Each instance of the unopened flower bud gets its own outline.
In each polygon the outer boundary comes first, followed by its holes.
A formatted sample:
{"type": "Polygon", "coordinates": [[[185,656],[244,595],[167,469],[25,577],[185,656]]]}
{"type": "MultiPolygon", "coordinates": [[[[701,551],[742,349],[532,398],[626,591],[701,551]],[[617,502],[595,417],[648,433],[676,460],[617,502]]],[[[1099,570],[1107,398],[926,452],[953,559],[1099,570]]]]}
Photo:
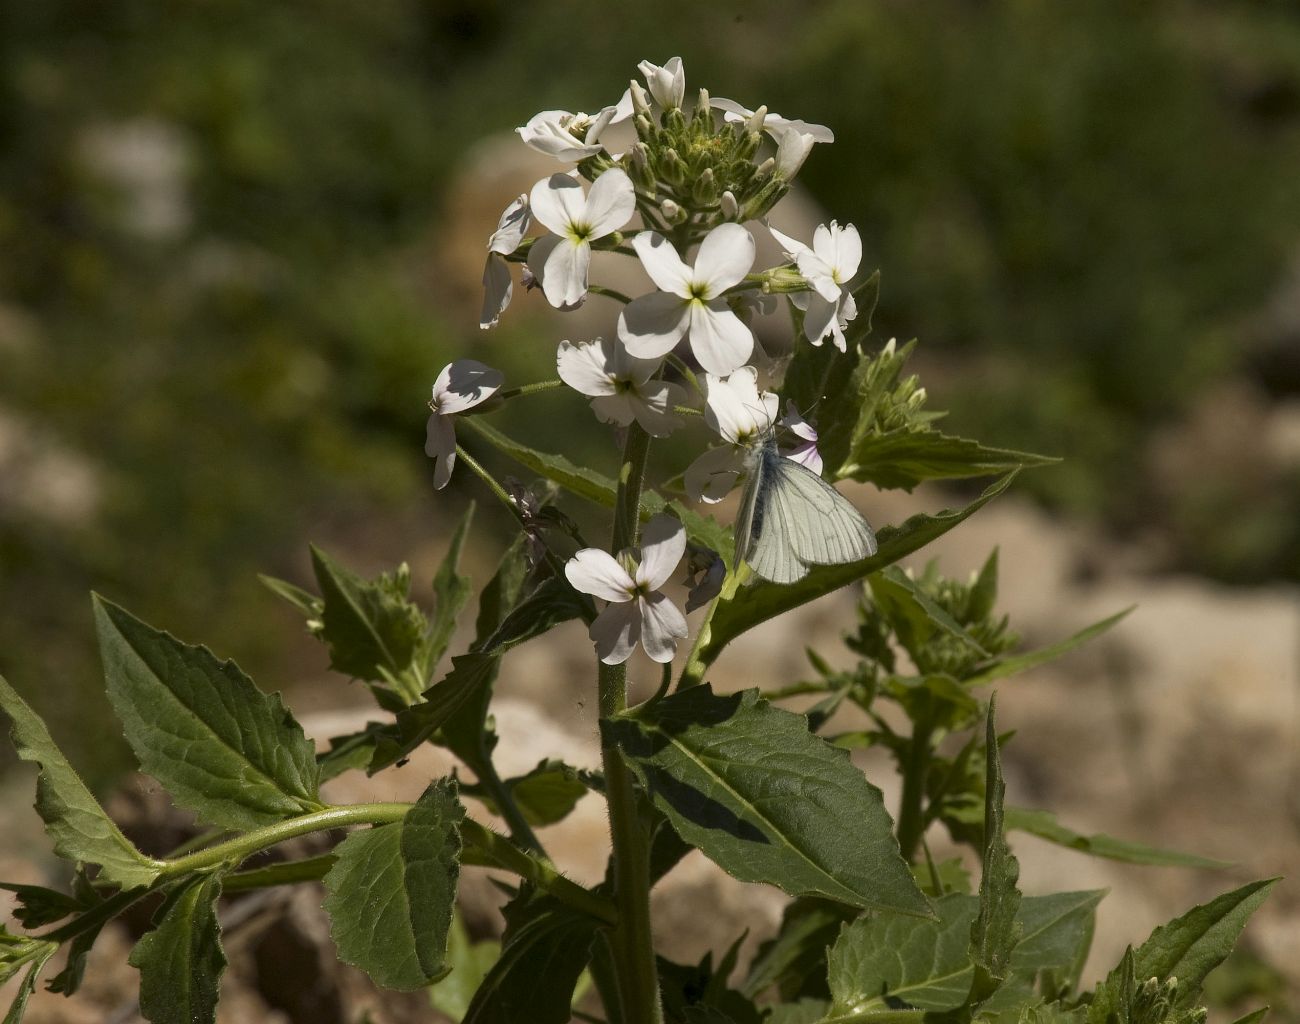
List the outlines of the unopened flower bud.
{"type": "Polygon", "coordinates": [[[674,148],[670,148],[664,151],[660,164],[660,175],[668,182],[675,185],[680,185],[685,179],[686,167],[674,148]]]}
{"type": "Polygon", "coordinates": [[[709,94],[706,88],[700,88],[694,115],[694,120],[706,120],[712,124],[712,113],[709,94]]]}
{"type": "Polygon", "coordinates": [[[660,210],[664,218],[670,223],[674,223],[679,220],[683,212],[681,206],[677,203],[670,199],[664,199],[660,205],[660,210]]]}
{"type": "Polygon", "coordinates": [[[702,204],[709,204],[717,199],[717,185],[713,169],[708,166],[697,178],[693,187],[693,193],[696,199],[702,204]]]}
{"type": "Polygon", "coordinates": [[[765,119],[768,109],[765,105],[760,105],[745,123],[745,128],[747,133],[762,133],[765,123],[765,119]]]}
{"type": "Polygon", "coordinates": [[[727,220],[735,220],[739,212],[739,205],[734,193],[730,190],[725,190],[720,197],[720,206],[723,217],[727,220]]]}
{"type": "Polygon", "coordinates": [[[893,357],[896,349],[896,338],[891,338],[883,348],[881,353],[882,357],[893,357]]]}
{"type": "Polygon", "coordinates": [[[766,178],[771,175],[775,168],[775,158],[769,157],[755,169],[755,179],[761,180],[766,178]]]}
{"type": "Polygon", "coordinates": [[[650,118],[647,114],[637,114],[635,118],[635,123],[638,137],[642,139],[650,138],[654,130],[654,126],[650,118]]]}
{"type": "Polygon", "coordinates": [[[742,139],[737,148],[737,153],[739,158],[745,160],[751,160],[758,151],[762,143],[762,135],[758,132],[748,132],[743,135],[742,139]]]}
{"type": "Polygon", "coordinates": [[[631,80],[629,88],[630,95],[635,115],[649,117],[651,112],[648,98],[642,86],[637,81],[631,80]]]}
{"type": "Polygon", "coordinates": [[[926,388],[922,387],[913,392],[909,397],[907,401],[907,408],[911,411],[915,411],[919,410],[926,400],[927,396],[926,388]]]}

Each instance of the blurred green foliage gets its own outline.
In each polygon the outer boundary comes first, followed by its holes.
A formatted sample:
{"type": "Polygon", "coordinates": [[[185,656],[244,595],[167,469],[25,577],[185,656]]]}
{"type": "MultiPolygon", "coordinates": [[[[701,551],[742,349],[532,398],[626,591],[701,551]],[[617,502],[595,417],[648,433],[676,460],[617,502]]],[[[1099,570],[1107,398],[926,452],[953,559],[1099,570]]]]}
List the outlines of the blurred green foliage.
{"type": "MultiPolygon", "coordinates": [[[[426,391],[439,366],[467,349],[474,310],[447,309],[435,273],[448,185],[469,145],[549,107],[594,109],[615,99],[640,58],[684,57],[690,84],[834,127],[840,142],[816,150],[803,179],[828,211],[859,226],[884,279],[877,335],[920,336],[934,369],[927,383],[958,431],[995,444],[1062,454],[1068,462],[1027,482],[1047,500],[1134,529],[1162,521],[1176,563],[1238,580],[1300,575],[1300,478],[1264,469],[1239,479],[1233,460],[1182,490],[1152,484],[1147,439],[1227,378],[1244,377],[1277,396],[1297,391],[1295,358],[1258,324],[1300,238],[1300,18],[1283,2],[1039,4],[1023,0],[901,2],[534,4],[460,0],[211,0],[193,3],[8,0],[0,9],[0,426],[15,418],[40,441],[88,459],[98,483],[93,510],[73,523],[0,495],[0,666],[49,713],[101,698],[91,658],[87,589],[92,585],[184,635],[216,638],[269,686],[299,671],[272,652],[284,633],[268,629],[254,570],[302,576],[307,536],[377,535],[396,509],[416,509],[431,530],[455,521],[450,507],[428,515],[428,469],[420,449],[426,391]]],[[[505,323],[490,351],[519,375],[552,359],[505,323]]]]}

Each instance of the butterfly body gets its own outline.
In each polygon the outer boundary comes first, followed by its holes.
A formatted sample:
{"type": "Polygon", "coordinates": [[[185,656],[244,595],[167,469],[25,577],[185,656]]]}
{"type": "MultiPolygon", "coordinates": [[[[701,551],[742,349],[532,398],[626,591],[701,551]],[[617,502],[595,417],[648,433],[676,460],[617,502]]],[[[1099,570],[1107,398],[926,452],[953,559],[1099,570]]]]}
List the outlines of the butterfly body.
{"type": "Polygon", "coordinates": [[[760,578],[787,585],[805,577],[812,565],[839,564],[861,560],[875,554],[877,546],[871,527],[851,503],[817,474],[780,454],[773,434],[768,434],[750,453],[747,477],[735,529],[737,565],[743,559],[760,578]]]}

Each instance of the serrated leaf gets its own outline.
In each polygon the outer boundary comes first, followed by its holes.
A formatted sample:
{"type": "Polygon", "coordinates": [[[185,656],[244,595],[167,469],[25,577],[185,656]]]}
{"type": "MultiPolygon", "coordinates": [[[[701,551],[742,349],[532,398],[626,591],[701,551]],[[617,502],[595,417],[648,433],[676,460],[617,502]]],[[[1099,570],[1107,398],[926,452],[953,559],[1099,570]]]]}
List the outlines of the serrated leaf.
{"type": "Polygon", "coordinates": [[[595,617],[594,605],[590,597],[578,591],[564,577],[548,576],[514,606],[488,637],[476,641],[474,650],[481,653],[502,654],[514,647],[542,635],[558,624],[578,618],[590,621],[595,617]]]}
{"type": "Polygon", "coordinates": [[[12,916],[28,930],[33,930],[90,908],[88,904],[75,896],[41,886],[0,882],[0,890],[12,892],[18,901],[12,916]]]}
{"type": "Polygon", "coordinates": [[[986,654],[978,642],[947,612],[921,589],[916,582],[897,566],[891,565],[867,578],[874,600],[888,616],[902,644],[910,651],[918,650],[938,631],[950,636],[979,653],[986,654]]]}
{"type": "MultiPolygon", "coordinates": [[[[1175,1009],[1184,1009],[1195,1004],[1206,975],[1227,957],[1249,918],[1265,899],[1277,880],[1269,879],[1250,883],[1220,896],[1155,929],[1151,935],[1132,955],[1132,977],[1138,983],[1154,977],[1163,981],[1171,977],[1179,979],[1175,1009]]],[[[1127,997],[1121,964],[1097,988],[1088,1013],[1089,1024],[1106,1024],[1115,1019],[1122,999],[1127,997]]]]}
{"type": "Polygon", "coordinates": [[[90,952],[103,927],[104,922],[76,935],[69,944],[65,965],[46,985],[49,991],[66,996],[74,995],[81,985],[90,952]]]}
{"type": "Polygon", "coordinates": [[[450,972],[430,989],[430,1000],[433,1007],[456,1021],[461,1021],[468,1010],[474,995],[499,957],[501,950],[500,943],[492,940],[473,942],[465,928],[461,915],[457,913],[453,918],[448,937],[447,962],[450,972]]]}
{"type": "MultiPolygon", "coordinates": [[[[1004,826],[1007,831],[1018,831],[1085,854],[1126,863],[1156,866],[1221,869],[1232,865],[1228,862],[1116,838],[1098,833],[1084,835],[1061,824],[1053,812],[1012,806],[1004,808],[1004,826]]],[[[945,809],[943,817],[968,825],[980,825],[983,819],[982,809],[973,804],[950,804],[945,809]]]]}
{"type": "Polygon", "coordinates": [[[409,578],[404,565],[393,575],[384,574],[372,581],[365,580],[345,568],[313,545],[310,554],[323,601],[321,637],[329,647],[332,669],[354,678],[380,682],[399,676],[411,665],[426,632],[425,617],[409,599],[409,578]]]}
{"type": "Polygon", "coordinates": [[[742,992],[753,997],[774,986],[781,999],[787,1001],[805,997],[824,997],[830,995],[826,982],[825,959],[827,949],[836,941],[842,927],[857,912],[832,901],[803,897],[793,901],[785,908],[777,935],[760,946],[751,965],[742,992]]]}
{"type": "Polygon", "coordinates": [[[985,733],[986,773],[984,833],[981,880],[978,899],[979,911],[970,929],[970,954],[974,969],[974,976],[966,1006],[974,1009],[987,1000],[1005,981],[1010,971],[1013,951],[1020,939],[1022,928],[1017,916],[1021,905],[1021,895],[1017,887],[1019,865],[1006,842],[1004,824],[1005,783],[1002,775],[995,722],[996,698],[990,701],[985,733]]]}
{"type": "Polygon", "coordinates": [[[925,916],[930,911],[898,850],[880,793],[851,762],[848,754],[810,733],[805,718],[772,706],[754,690],[718,697],[707,686],[684,691],[600,724],[608,740],[616,742],[653,801],[683,840],[698,848],[738,880],[774,884],[793,895],[821,895],[853,906],[895,909],[925,916]]]}
{"type": "Polygon", "coordinates": [[[985,685],[1005,677],[1020,673],[1050,662],[1079,647],[1105,632],[1128,616],[1136,606],[1130,607],[1089,626],[1065,639],[1037,650],[1001,659],[989,667],[964,681],[967,686],[985,685]]]}
{"type": "Polygon", "coordinates": [[[169,634],[151,628],[116,605],[95,596],[95,614],[110,701],[124,725],[125,734],[144,771],[156,778],[179,804],[196,812],[202,820],[231,829],[248,830],[320,808],[314,747],[277,694],[264,695],[232,661],[219,662],[207,648],[184,644],[169,634]]]}
{"type": "Polygon", "coordinates": [[[524,1020],[532,1024],[569,1024],[574,989],[590,958],[590,949],[597,930],[594,922],[551,897],[525,892],[505,907],[507,925],[500,955],[475,995],[462,1024],[516,1024],[524,1020]]]}
{"type": "Polygon", "coordinates": [[[453,635],[458,617],[468,601],[472,591],[470,578],[459,572],[459,563],[475,511],[475,504],[471,502],[455,530],[447,552],[433,579],[434,605],[422,654],[426,676],[430,673],[445,653],[453,635]]]}
{"type": "Polygon", "coordinates": [[[1000,475],[1014,470],[1057,463],[1059,459],[1030,453],[984,446],[977,441],[948,435],[935,431],[914,431],[901,430],[883,435],[869,435],[856,443],[845,461],[834,474],[835,479],[850,479],[873,484],[883,489],[903,489],[909,491],[925,480],[952,479],[1000,475]]]}
{"type": "Polygon", "coordinates": [[[406,991],[422,987],[444,974],[447,939],[454,907],[461,849],[460,825],[465,813],[457,798],[455,783],[446,779],[433,782],[400,821],[351,833],[334,851],[337,859],[323,881],[328,893],[324,905],[331,919],[331,933],[342,961],[365,971],[379,986],[406,991]]]}
{"type": "Polygon", "coordinates": [[[935,515],[917,514],[898,527],[884,527],[877,533],[878,549],[876,555],[862,561],[828,566],[814,566],[806,577],[794,584],[782,585],[760,580],[742,588],[733,597],[719,600],[712,618],[703,628],[696,658],[683,673],[683,686],[701,681],[705,669],[714,662],[725,646],[741,634],[777,616],[857,581],[898,561],[951,530],[1000,494],[1010,485],[1015,474],[1009,474],[986,489],[979,498],[959,510],[945,510],[935,515]]]}
{"type": "Polygon", "coordinates": [[[378,745],[386,741],[393,741],[397,735],[396,726],[391,723],[368,722],[361,731],[331,739],[329,750],[317,756],[321,785],[349,771],[367,769],[371,763],[378,745]]]}
{"type": "Polygon", "coordinates": [[[130,953],[128,963],[140,971],[140,1012],[151,1024],[215,1024],[220,978],[227,962],[221,946],[216,904],[221,892],[220,878],[215,875],[193,877],[171,894],[162,909],[161,918],[155,928],[140,939],[130,953]]]}
{"type": "Polygon", "coordinates": [[[128,888],[149,885],[157,876],[160,865],[139,852],[110,819],[54,742],[42,720],[4,679],[0,676],[0,706],[12,721],[11,733],[18,757],[40,766],[35,806],[54,845],[55,854],[65,859],[100,865],[102,879],[128,888]]]}
{"type": "Polygon", "coordinates": [[[952,1010],[962,1005],[969,994],[972,975],[969,945],[971,928],[979,911],[976,898],[954,894],[933,901],[938,920],[923,920],[889,913],[864,918],[844,926],[828,957],[828,977],[832,1003],[827,1021],[869,1020],[871,1014],[903,1002],[917,1008],[934,1011],[952,1010]]]}

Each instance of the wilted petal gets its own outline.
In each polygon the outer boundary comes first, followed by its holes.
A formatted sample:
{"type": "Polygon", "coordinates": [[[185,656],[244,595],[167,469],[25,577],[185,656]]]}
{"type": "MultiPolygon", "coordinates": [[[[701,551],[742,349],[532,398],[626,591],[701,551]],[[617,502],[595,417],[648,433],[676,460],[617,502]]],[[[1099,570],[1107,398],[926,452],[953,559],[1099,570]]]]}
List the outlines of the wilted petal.
{"type": "Polygon", "coordinates": [[[673,245],[662,235],[654,231],[648,230],[637,233],[632,239],[632,243],[647,273],[658,288],[684,298],[691,296],[692,271],[682,260],[673,245]]]}
{"type": "Polygon", "coordinates": [[[704,548],[703,557],[708,557],[707,565],[702,571],[694,554],[692,558],[692,578],[688,580],[692,585],[687,597],[685,609],[688,614],[710,602],[720,594],[726,575],[725,561],[715,552],[704,548]]]}
{"type": "Polygon", "coordinates": [[[753,265],[755,257],[755,243],[749,231],[740,224],[724,223],[710,231],[699,247],[691,279],[697,286],[704,286],[707,298],[713,298],[742,281],[753,265]]]}
{"type": "Polygon", "coordinates": [[[546,258],[540,278],[545,296],[550,303],[557,308],[573,307],[581,303],[586,296],[587,290],[591,248],[587,242],[576,243],[568,238],[561,238],[546,258]]]}
{"type": "Polygon", "coordinates": [[[434,482],[436,489],[442,489],[449,481],[454,465],[456,450],[456,443],[452,418],[434,413],[429,418],[426,429],[425,453],[435,459],[434,482]]]}
{"type": "Polygon", "coordinates": [[[634,577],[637,584],[651,590],[657,590],[665,584],[681,560],[686,548],[686,531],[679,519],[661,512],[652,518],[643,526],[641,538],[641,560],[634,577]]]}
{"type": "Polygon", "coordinates": [[[744,469],[745,452],[736,446],[726,445],[708,449],[693,461],[684,473],[684,484],[689,496],[694,500],[712,504],[720,501],[732,490],[744,469]]]}
{"type": "Polygon", "coordinates": [[[636,204],[635,189],[628,175],[618,167],[607,170],[597,178],[590,189],[582,219],[590,231],[588,237],[592,239],[602,237],[623,227],[632,218],[636,204]]]}
{"type": "Polygon", "coordinates": [[[753,335],[749,328],[732,312],[724,299],[716,299],[707,303],[692,301],[689,308],[689,324],[691,348],[699,362],[708,372],[721,376],[729,374],[745,364],[753,350],[753,335]]]}
{"type": "Polygon", "coordinates": [[[620,664],[627,660],[636,646],[641,634],[642,613],[639,601],[617,604],[611,604],[596,617],[589,629],[589,636],[594,642],[598,656],[605,664],[620,664]]]}
{"type": "Polygon", "coordinates": [[[483,276],[484,298],[479,325],[481,329],[487,329],[497,324],[501,315],[512,299],[513,282],[510,270],[506,262],[498,252],[490,251],[486,259],[483,276]]]}
{"type": "Polygon", "coordinates": [[[617,330],[619,338],[633,357],[644,359],[658,359],[671,351],[684,335],[690,322],[689,303],[683,299],[665,292],[653,292],[633,300],[620,313],[617,330]]]}
{"type": "Polygon", "coordinates": [[[574,344],[566,340],[560,343],[557,353],[557,368],[560,379],[580,393],[592,397],[613,395],[617,391],[601,339],[588,343],[574,344]]]}
{"type": "Polygon", "coordinates": [[[444,415],[459,413],[478,405],[490,398],[505,382],[501,372],[478,361],[465,359],[456,361],[443,368],[433,386],[431,405],[437,413],[444,415]]]}
{"type": "Polygon", "coordinates": [[[558,173],[537,182],[531,191],[530,200],[532,214],[539,222],[558,235],[566,235],[571,225],[584,219],[586,200],[581,183],[569,174],[558,173]]]}
{"type": "Polygon", "coordinates": [[[627,572],[611,554],[599,548],[585,548],[578,551],[565,565],[565,575],[575,589],[611,602],[629,602],[635,589],[635,583],[627,572]]]}
{"type": "Polygon", "coordinates": [[[631,408],[637,422],[652,436],[663,438],[682,425],[682,420],[673,411],[674,406],[684,404],[688,396],[684,389],[673,383],[664,381],[650,381],[627,393],[631,408]]]}
{"type": "Polygon", "coordinates": [[[688,635],[688,625],[682,612],[662,592],[655,592],[637,599],[641,620],[641,642],[648,656],[654,661],[661,664],[670,662],[674,658],[677,643],[688,635]]]}
{"type": "Polygon", "coordinates": [[[489,239],[487,250],[505,255],[513,253],[520,245],[531,223],[531,214],[527,194],[522,194],[507,207],[499,221],[497,229],[489,239]]]}

